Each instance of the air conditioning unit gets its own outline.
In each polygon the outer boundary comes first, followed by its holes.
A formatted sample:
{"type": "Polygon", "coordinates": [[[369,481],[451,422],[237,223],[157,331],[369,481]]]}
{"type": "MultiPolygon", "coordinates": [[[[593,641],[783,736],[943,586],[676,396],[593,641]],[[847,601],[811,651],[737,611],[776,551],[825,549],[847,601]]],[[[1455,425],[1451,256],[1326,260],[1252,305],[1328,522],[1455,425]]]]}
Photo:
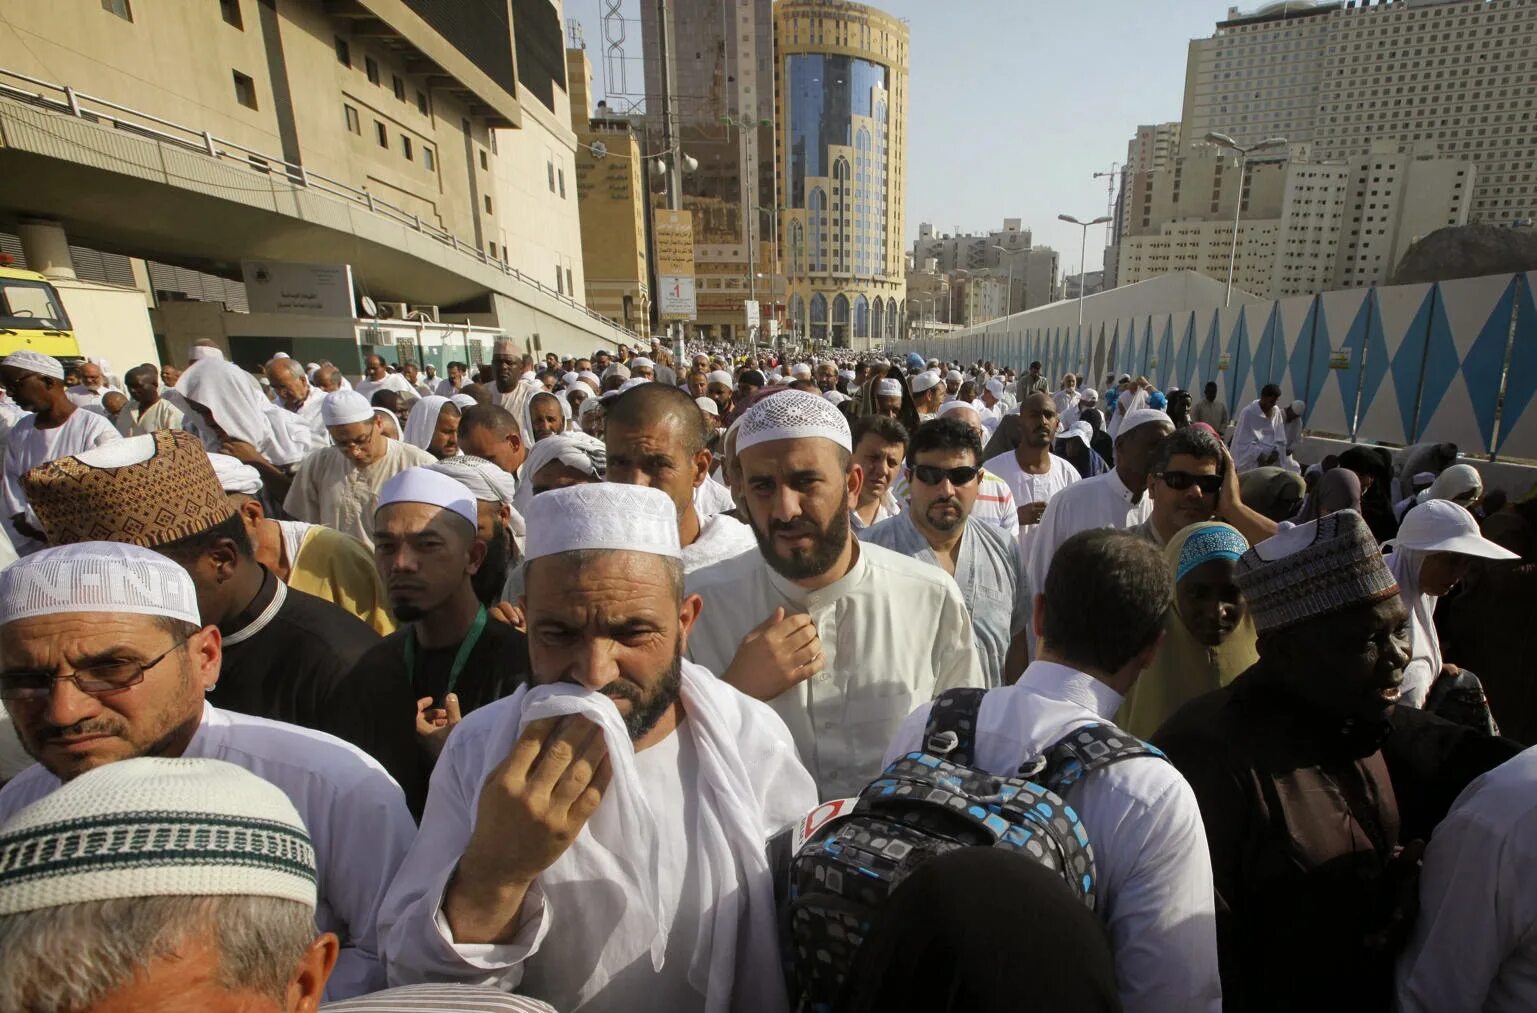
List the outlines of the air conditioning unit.
{"type": "Polygon", "coordinates": [[[380,301],[378,305],[378,318],[383,319],[405,319],[410,308],[407,304],[399,302],[388,302],[380,301]]]}
{"type": "Polygon", "coordinates": [[[408,308],[412,314],[419,314],[423,315],[417,319],[425,318],[435,323],[439,322],[439,307],[435,305],[413,305],[408,308]]]}

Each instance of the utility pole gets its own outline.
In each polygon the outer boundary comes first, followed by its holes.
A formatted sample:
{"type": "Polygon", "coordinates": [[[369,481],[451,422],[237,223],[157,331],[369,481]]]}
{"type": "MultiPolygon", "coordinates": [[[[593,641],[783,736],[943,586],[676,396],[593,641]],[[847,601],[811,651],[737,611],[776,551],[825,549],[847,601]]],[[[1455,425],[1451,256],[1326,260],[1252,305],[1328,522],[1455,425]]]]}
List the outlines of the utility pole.
{"type": "MultiPolygon", "coordinates": [[[[668,0],[657,0],[660,72],[659,76],[664,156],[665,157],[668,210],[681,210],[681,157],[674,130],[673,87],[672,74],[673,30],[668,0]]],[[[682,322],[675,321],[670,325],[674,358],[680,367],[686,359],[682,322]]]]}

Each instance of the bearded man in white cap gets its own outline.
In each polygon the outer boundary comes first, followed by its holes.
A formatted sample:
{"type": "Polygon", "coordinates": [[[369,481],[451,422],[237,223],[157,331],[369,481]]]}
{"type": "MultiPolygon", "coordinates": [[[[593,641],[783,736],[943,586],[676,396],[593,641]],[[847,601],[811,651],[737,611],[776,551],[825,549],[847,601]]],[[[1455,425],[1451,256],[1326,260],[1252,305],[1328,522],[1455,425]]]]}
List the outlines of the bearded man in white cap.
{"type": "MultiPolygon", "coordinates": [[[[1052,558],[1058,546],[1078,532],[1102,527],[1129,529],[1146,522],[1152,513],[1152,502],[1146,491],[1153,452],[1163,437],[1174,431],[1173,423],[1163,411],[1145,408],[1132,410],[1123,421],[1115,441],[1114,468],[1093,478],[1071,481],[1052,495],[1040,518],[1025,559],[1025,575],[1031,589],[1043,589],[1052,558]]],[[[1077,473],[1062,461],[1077,479],[1077,473]]]]}
{"type": "Polygon", "coordinates": [[[617,1011],[785,1008],[772,877],[764,849],[768,839],[815,804],[815,792],[782,722],[769,709],[721,684],[709,671],[681,659],[702,604],[684,592],[675,504],[659,490],[603,482],[550,491],[534,498],[529,515],[527,608],[532,685],[467,717],[447,741],[434,773],[421,833],[380,912],[391,975],[398,980],[474,981],[518,988],[561,1009],[617,1011]]]}
{"type": "Polygon", "coordinates": [[[901,719],[916,706],[951,686],[982,686],[982,674],[962,596],[953,579],[943,571],[876,545],[863,545],[853,536],[848,515],[859,497],[863,474],[853,461],[849,426],[842,413],[818,395],[793,390],[771,395],[745,413],[738,428],[736,452],[744,505],[760,549],[692,573],[689,588],[703,597],[707,609],[689,641],[690,656],[750,696],[768,701],[785,720],[824,798],[853,795],[879,772],[881,755],[901,719]]]}
{"type": "Polygon", "coordinates": [[[0,359],[0,380],[15,402],[31,414],[21,417],[9,431],[4,459],[4,517],[8,535],[17,552],[24,555],[41,547],[45,540],[35,516],[31,516],[21,478],[36,465],[84,451],[121,438],[115,427],[104,415],[82,411],[67,395],[62,364],[57,359],[32,350],[20,350],[0,359]]]}
{"type": "Polygon", "coordinates": [[[40,551],[0,573],[0,696],[27,750],[39,762],[0,790],[0,821],[91,770],[140,756],[224,759],[279,787],[299,811],[315,845],[319,901],[315,924],[340,936],[342,949],[328,991],[334,997],[353,996],[384,984],[375,933],[375,912],[416,830],[399,789],[378,764],[348,744],[327,734],[216,708],[204,699],[219,680],[224,640],[216,626],[202,624],[194,581],[183,567],[153,550],[123,543],[83,542],[40,551]]]}
{"type": "Polygon", "coordinates": [[[372,547],[372,518],[379,488],[390,478],[410,467],[430,465],[435,459],[424,450],[398,440],[387,439],[368,399],[354,391],[337,391],[327,395],[321,412],[334,445],[316,450],[302,461],[282,506],[291,517],[309,523],[322,524],[353,537],[372,547]]]}

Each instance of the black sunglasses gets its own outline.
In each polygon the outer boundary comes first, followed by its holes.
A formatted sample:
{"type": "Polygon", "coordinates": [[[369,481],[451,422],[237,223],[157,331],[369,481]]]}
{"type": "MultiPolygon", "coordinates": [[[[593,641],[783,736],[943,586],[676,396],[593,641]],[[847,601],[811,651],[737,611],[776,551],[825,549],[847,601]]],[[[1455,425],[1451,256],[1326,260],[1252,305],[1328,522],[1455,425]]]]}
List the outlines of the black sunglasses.
{"type": "Polygon", "coordinates": [[[1223,480],[1220,475],[1196,475],[1179,471],[1170,471],[1160,473],[1156,476],[1170,488],[1176,491],[1186,491],[1193,485],[1198,487],[1203,495],[1214,495],[1220,491],[1223,480]]]}
{"type": "Polygon", "coordinates": [[[980,467],[959,467],[946,469],[931,465],[916,465],[911,468],[911,473],[920,481],[927,485],[937,485],[946,478],[955,486],[967,485],[976,479],[981,472],[980,467]]]}

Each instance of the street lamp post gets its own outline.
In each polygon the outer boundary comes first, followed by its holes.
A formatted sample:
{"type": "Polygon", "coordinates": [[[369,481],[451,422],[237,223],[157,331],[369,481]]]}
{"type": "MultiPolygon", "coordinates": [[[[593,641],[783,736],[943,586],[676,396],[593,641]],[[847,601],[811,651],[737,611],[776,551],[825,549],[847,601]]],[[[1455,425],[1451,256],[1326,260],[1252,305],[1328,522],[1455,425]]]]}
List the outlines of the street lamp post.
{"type": "Polygon", "coordinates": [[[1206,141],[1215,145],[1235,151],[1239,155],[1240,172],[1238,190],[1235,199],[1235,211],[1230,251],[1230,259],[1226,289],[1225,306],[1230,306],[1236,261],[1236,252],[1238,241],[1238,232],[1243,201],[1243,191],[1249,153],[1260,150],[1287,146],[1287,138],[1271,137],[1246,147],[1237,144],[1231,136],[1217,132],[1209,132],[1203,137],[1206,141]]]}
{"type": "Polygon", "coordinates": [[[1101,216],[1086,222],[1072,216],[1064,214],[1058,214],[1059,220],[1079,226],[1081,230],[1079,289],[1078,302],[1078,323],[1081,327],[1083,321],[1084,299],[1086,286],[1085,281],[1085,268],[1086,238],[1087,228],[1096,225],[1104,224],[1111,221],[1111,216],[1101,216]]]}

